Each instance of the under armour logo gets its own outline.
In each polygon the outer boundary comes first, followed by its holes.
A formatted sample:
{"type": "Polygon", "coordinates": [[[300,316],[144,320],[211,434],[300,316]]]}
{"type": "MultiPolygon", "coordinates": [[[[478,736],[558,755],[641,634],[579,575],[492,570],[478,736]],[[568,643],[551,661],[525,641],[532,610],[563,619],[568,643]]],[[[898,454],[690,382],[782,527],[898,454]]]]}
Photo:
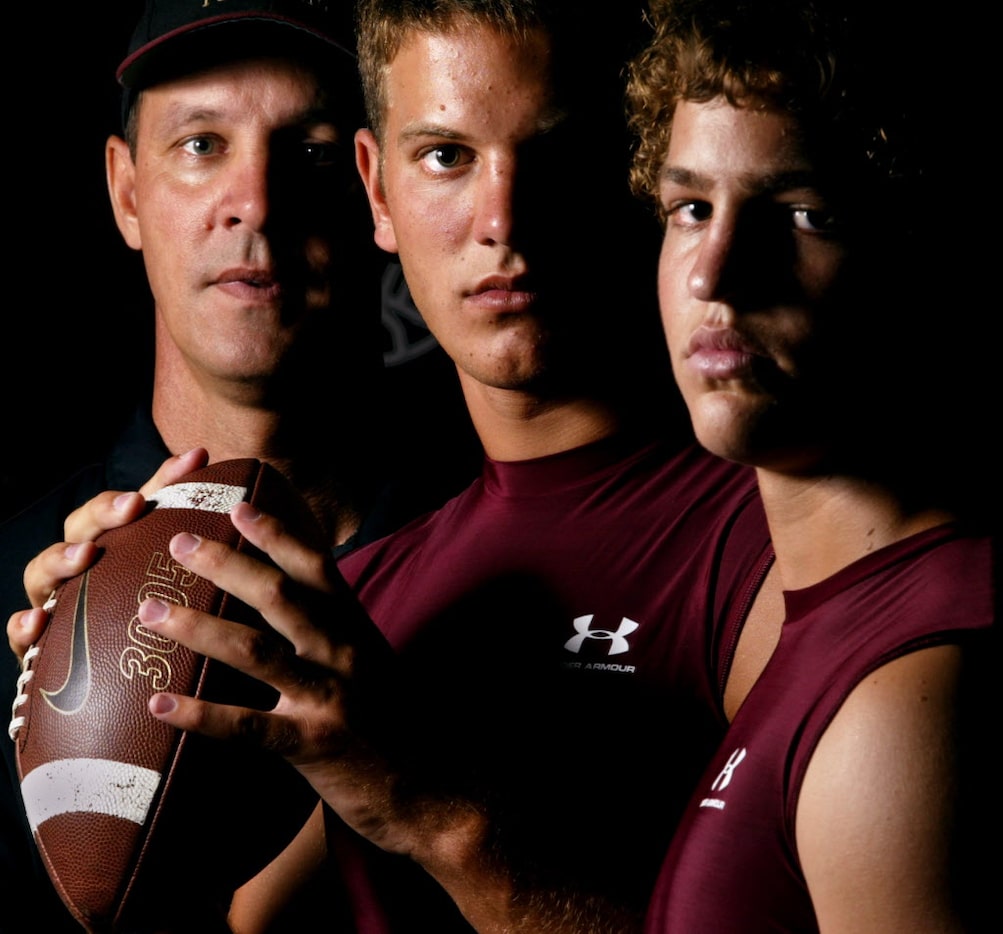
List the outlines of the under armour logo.
{"type": "Polygon", "coordinates": [[[711,790],[716,791],[720,791],[728,786],[738,765],[743,761],[746,755],[746,750],[743,746],[733,752],[711,786],[711,790]]]}
{"type": "Polygon", "coordinates": [[[610,644],[607,655],[623,654],[629,650],[629,646],[626,636],[634,631],[639,627],[638,623],[625,617],[621,619],[618,629],[614,631],[599,629],[593,630],[589,628],[595,614],[589,614],[575,618],[573,624],[578,634],[567,641],[564,646],[569,651],[578,653],[586,639],[608,640],[610,644]]]}

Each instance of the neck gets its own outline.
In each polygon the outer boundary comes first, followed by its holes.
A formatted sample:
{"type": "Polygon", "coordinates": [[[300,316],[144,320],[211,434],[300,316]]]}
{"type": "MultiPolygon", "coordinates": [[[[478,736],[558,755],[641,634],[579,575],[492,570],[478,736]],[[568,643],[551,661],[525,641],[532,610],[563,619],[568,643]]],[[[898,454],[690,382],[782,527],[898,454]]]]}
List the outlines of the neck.
{"type": "Polygon", "coordinates": [[[460,380],[464,396],[474,427],[487,455],[498,461],[520,461],[560,453],[610,436],[620,428],[620,421],[612,405],[590,397],[550,398],[519,390],[500,389],[475,382],[461,373],[460,380]]]}
{"type": "Polygon", "coordinates": [[[919,532],[945,523],[954,518],[946,510],[933,507],[909,508],[900,496],[888,487],[859,477],[838,475],[798,476],[757,468],[757,476],[776,556],[776,565],[784,590],[800,589],[815,584],[868,554],[919,532]]]}
{"type": "Polygon", "coordinates": [[[235,458],[254,457],[271,464],[288,477],[307,501],[332,544],[341,544],[356,530],[361,519],[369,489],[359,478],[373,475],[358,463],[363,445],[338,445],[338,432],[331,431],[330,443],[318,444],[316,421],[295,410],[280,411],[250,399],[229,396],[191,381],[182,387],[177,379],[171,379],[169,392],[164,389],[165,380],[155,380],[152,402],[153,421],[169,450],[176,454],[198,447],[206,447],[213,462],[235,458]]]}

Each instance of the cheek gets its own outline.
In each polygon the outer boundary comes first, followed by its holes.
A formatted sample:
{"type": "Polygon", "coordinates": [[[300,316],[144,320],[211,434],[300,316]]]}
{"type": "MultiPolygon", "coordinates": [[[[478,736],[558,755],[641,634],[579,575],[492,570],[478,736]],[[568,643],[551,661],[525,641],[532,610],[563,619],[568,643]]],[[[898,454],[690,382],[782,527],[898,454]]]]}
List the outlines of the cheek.
{"type": "Polygon", "coordinates": [[[462,250],[464,241],[461,226],[462,221],[452,209],[439,210],[438,206],[430,206],[427,211],[408,210],[403,216],[398,215],[394,223],[394,235],[397,251],[412,291],[418,289],[425,293],[439,294],[448,289],[456,274],[463,275],[462,250]]]}
{"type": "Polygon", "coordinates": [[[467,191],[459,186],[428,185],[412,187],[410,195],[393,216],[401,219],[403,226],[397,225],[406,248],[421,250],[427,255],[447,253],[462,241],[474,215],[475,207],[467,191]]]}
{"type": "Polygon", "coordinates": [[[659,260],[657,286],[658,299],[663,330],[671,353],[674,357],[681,340],[681,333],[684,327],[685,312],[687,305],[685,301],[685,283],[681,276],[681,262],[679,258],[671,255],[663,246],[659,260]]]}
{"type": "Polygon", "coordinates": [[[847,291],[854,273],[847,250],[839,241],[811,240],[802,246],[797,256],[796,274],[802,293],[805,297],[806,304],[813,305],[830,304],[834,297],[847,291]]]}
{"type": "Polygon", "coordinates": [[[165,197],[161,191],[153,195],[141,195],[138,202],[141,208],[138,212],[138,221],[142,236],[144,253],[152,251],[163,257],[172,252],[181,253],[184,244],[192,240],[204,226],[196,209],[182,198],[165,197]]]}
{"type": "Polygon", "coordinates": [[[315,236],[307,239],[304,250],[309,268],[316,271],[323,272],[329,271],[332,266],[332,244],[339,242],[332,237],[315,236]]]}
{"type": "Polygon", "coordinates": [[[138,220],[141,234],[143,260],[152,291],[159,301],[164,301],[168,295],[181,293],[206,264],[204,237],[200,237],[200,229],[185,208],[161,202],[146,202],[138,220]]]}

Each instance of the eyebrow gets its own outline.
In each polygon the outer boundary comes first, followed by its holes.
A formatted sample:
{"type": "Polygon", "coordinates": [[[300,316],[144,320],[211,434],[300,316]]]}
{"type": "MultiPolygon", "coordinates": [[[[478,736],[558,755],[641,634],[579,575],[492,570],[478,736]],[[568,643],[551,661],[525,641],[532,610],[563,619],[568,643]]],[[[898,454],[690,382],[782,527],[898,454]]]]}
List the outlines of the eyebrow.
{"type": "Polygon", "coordinates": [[[453,140],[459,140],[463,138],[463,135],[443,125],[432,123],[421,123],[419,124],[414,124],[404,128],[401,132],[399,138],[403,140],[432,136],[453,140]]]}
{"type": "MultiPolygon", "coordinates": [[[[426,122],[409,125],[403,128],[398,137],[401,141],[432,136],[454,141],[462,141],[469,138],[469,134],[460,132],[446,125],[433,122],[426,122]]],[[[537,128],[536,137],[541,137],[560,129],[568,124],[567,112],[556,108],[553,113],[540,120],[537,128]]]]}
{"type": "MultiPolygon", "coordinates": [[[[196,105],[192,107],[182,102],[168,106],[161,125],[170,133],[192,124],[209,123],[229,119],[230,111],[223,109],[196,105]]],[[[339,125],[332,108],[321,105],[306,107],[300,111],[289,115],[289,118],[282,123],[286,126],[306,126],[324,123],[339,125]]]]}
{"type": "MultiPolygon", "coordinates": [[[[746,190],[756,194],[768,194],[806,188],[815,189],[819,187],[819,180],[816,172],[806,169],[794,169],[787,171],[759,174],[747,173],[739,177],[740,182],[746,190]]],[[[660,182],[670,182],[706,193],[714,188],[714,179],[707,175],[683,167],[665,166],[660,174],[660,182]]]]}
{"type": "Polygon", "coordinates": [[[222,111],[214,108],[202,107],[197,106],[193,107],[182,103],[176,103],[169,106],[166,110],[160,124],[170,129],[180,127],[193,123],[217,120],[221,117],[222,111]]]}

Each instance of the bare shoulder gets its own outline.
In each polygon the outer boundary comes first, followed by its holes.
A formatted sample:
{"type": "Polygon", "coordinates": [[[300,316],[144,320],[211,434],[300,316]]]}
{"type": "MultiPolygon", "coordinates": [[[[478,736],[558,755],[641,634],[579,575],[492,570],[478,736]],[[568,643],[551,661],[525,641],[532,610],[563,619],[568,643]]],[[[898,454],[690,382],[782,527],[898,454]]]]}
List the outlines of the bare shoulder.
{"type": "Polygon", "coordinates": [[[968,834],[970,820],[980,821],[964,789],[977,769],[973,739],[988,747],[991,733],[977,737],[971,723],[986,714],[979,690],[970,690],[969,680],[982,677],[979,660],[971,658],[971,650],[953,644],[919,649],[889,662],[872,672],[851,692],[819,742],[806,772],[797,809],[796,832],[799,857],[823,931],[947,932],[975,930],[966,920],[968,893],[958,868],[976,864],[975,844],[968,834]]]}

